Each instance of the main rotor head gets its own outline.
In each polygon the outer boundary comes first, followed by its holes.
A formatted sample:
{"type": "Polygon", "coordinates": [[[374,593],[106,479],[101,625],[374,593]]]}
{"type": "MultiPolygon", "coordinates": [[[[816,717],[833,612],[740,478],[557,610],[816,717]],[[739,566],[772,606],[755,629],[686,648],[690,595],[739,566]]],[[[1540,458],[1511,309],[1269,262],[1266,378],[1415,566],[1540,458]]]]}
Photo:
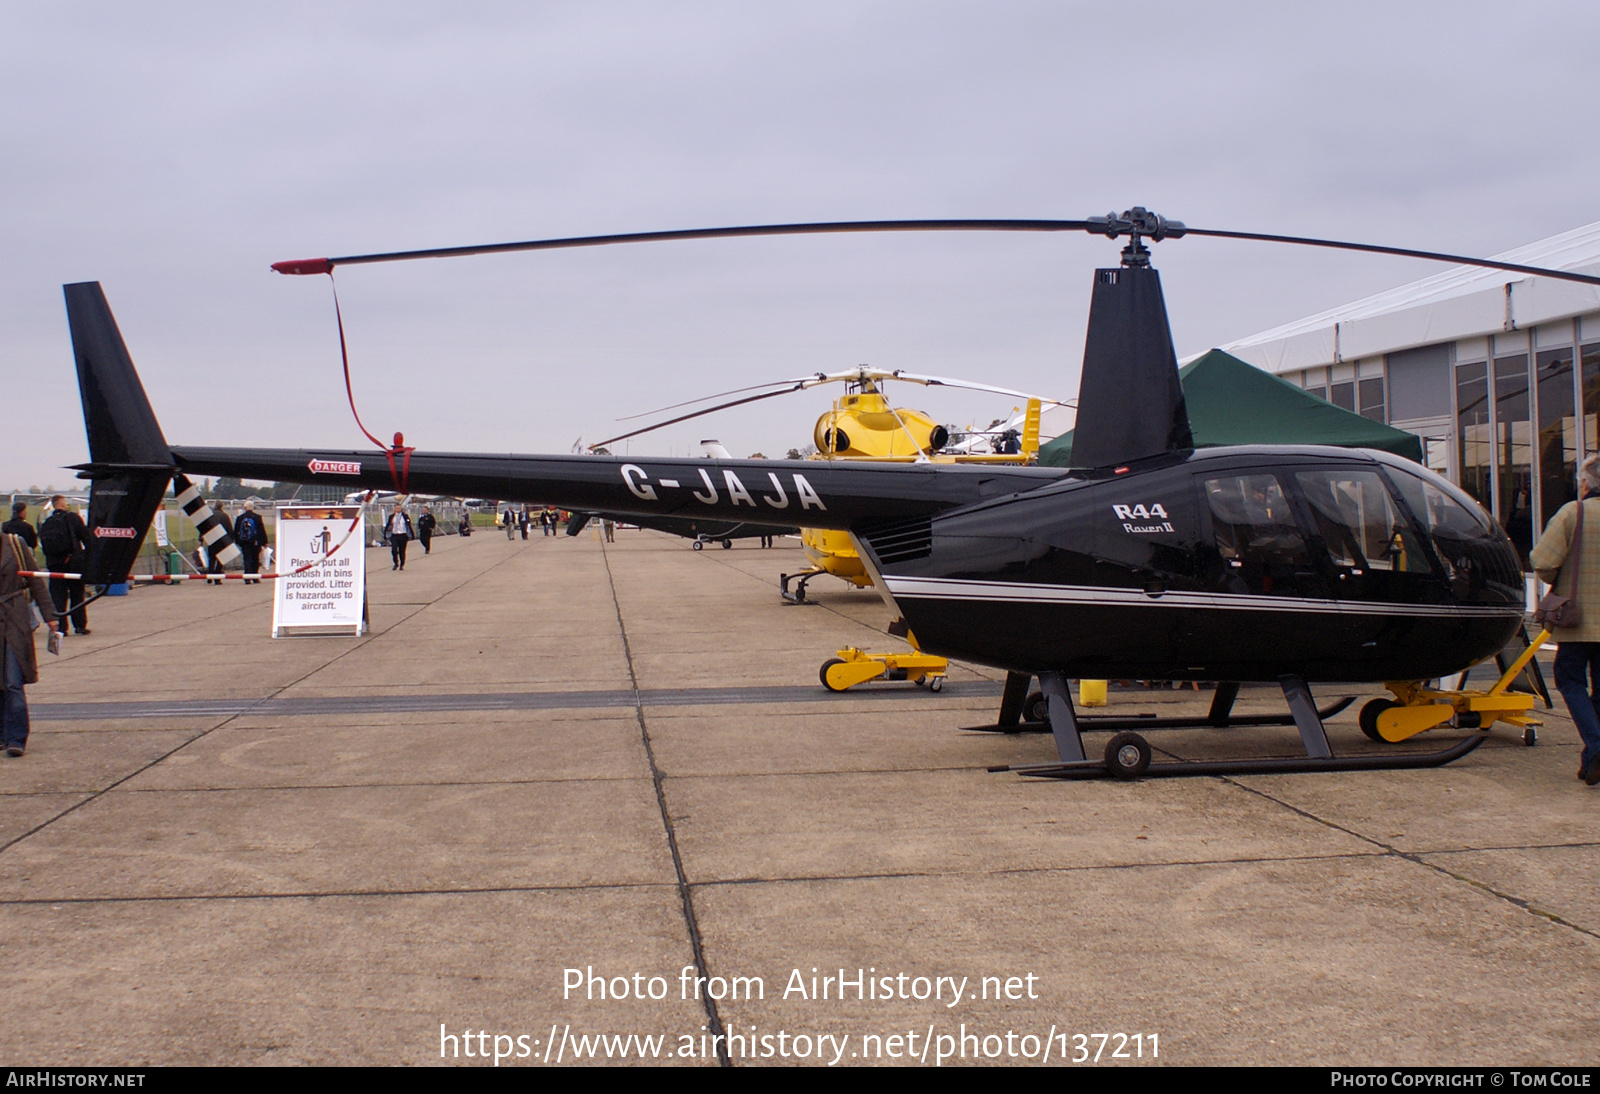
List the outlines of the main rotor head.
{"type": "Polygon", "coordinates": [[[1102,234],[1113,240],[1124,234],[1130,237],[1128,244],[1121,253],[1123,267],[1149,267],[1151,254],[1141,241],[1144,236],[1158,242],[1166,238],[1181,238],[1189,231],[1183,222],[1168,219],[1141,206],[1136,206],[1119,216],[1110,212],[1104,217],[1087,218],[1085,231],[1091,234],[1102,234]]]}

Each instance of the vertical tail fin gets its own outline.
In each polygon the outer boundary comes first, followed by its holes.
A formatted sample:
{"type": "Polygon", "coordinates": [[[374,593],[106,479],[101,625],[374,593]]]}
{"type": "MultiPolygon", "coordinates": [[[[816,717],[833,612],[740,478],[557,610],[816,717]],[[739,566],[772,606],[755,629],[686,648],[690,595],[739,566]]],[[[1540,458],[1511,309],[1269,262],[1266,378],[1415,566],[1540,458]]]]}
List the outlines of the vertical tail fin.
{"type": "Polygon", "coordinates": [[[63,286],[73,345],[91,462],[78,468],[91,482],[89,522],[91,545],[84,571],[86,581],[97,585],[125,581],[176,467],[99,283],[91,282],[63,286]]]}
{"type": "Polygon", "coordinates": [[[1097,269],[1091,302],[1071,463],[1077,467],[1104,467],[1194,447],[1158,273],[1147,266],[1125,266],[1119,269],[1097,269]]]}

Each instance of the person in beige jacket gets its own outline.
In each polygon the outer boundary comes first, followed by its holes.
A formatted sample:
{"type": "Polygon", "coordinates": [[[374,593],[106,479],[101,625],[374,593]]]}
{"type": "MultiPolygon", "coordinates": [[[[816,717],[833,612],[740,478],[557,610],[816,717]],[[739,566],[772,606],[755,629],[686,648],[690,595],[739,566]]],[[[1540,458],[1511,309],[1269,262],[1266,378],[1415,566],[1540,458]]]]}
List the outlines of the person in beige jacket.
{"type": "Polygon", "coordinates": [[[1529,557],[1540,579],[1550,584],[1552,592],[1573,597],[1573,565],[1577,566],[1576,600],[1580,614],[1576,626],[1551,629],[1551,635],[1559,643],[1554,665],[1555,682],[1566,703],[1584,744],[1577,776],[1591,786],[1600,783],[1600,455],[1585,458],[1579,470],[1579,501],[1566,504],[1553,516],[1529,557]],[[1583,535],[1579,554],[1574,558],[1571,547],[1578,526],[1579,506],[1583,507],[1583,535]]]}
{"type": "Polygon", "coordinates": [[[23,578],[19,571],[35,569],[33,551],[20,536],[8,533],[0,537],[0,664],[3,668],[4,696],[3,735],[6,754],[11,757],[23,756],[30,731],[24,684],[37,682],[38,676],[32,617],[28,603],[30,597],[50,629],[49,648],[53,654],[60,649],[60,619],[45,581],[40,577],[23,578]]]}

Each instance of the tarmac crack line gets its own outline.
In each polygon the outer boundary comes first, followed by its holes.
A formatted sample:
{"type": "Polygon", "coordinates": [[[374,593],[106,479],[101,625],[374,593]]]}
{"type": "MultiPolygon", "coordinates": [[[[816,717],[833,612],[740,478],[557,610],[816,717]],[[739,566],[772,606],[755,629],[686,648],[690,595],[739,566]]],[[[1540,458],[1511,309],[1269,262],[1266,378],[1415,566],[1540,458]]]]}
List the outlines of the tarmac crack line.
{"type": "MultiPolygon", "coordinates": [[[[685,872],[673,822],[664,793],[663,775],[656,759],[643,705],[620,601],[605,545],[602,540],[600,547],[614,606],[628,672],[635,698],[635,711],[660,815],[665,831],[676,877],[683,915],[698,975],[709,982],[710,976],[693,900],[693,893],[685,872]]],[[[720,1067],[732,1067],[724,1028],[716,1003],[708,992],[701,998],[720,1067]]]]}
{"type": "Polygon", "coordinates": [[[699,887],[734,886],[772,884],[805,884],[819,882],[862,881],[925,878],[953,879],[1037,875],[1136,871],[1140,870],[1216,866],[1313,863],[1386,857],[1382,852],[1360,852],[1211,859],[1166,860],[1126,863],[1107,863],[1055,866],[1021,866],[969,872],[957,870],[916,870],[869,872],[839,875],[798,875],[766,877],[725,878],[697,883],[699,887]]]}
{"type": "Polygon", "coordinates": [[[1387,854],[1442,875],[1509,904],[1523,911],[1594,939],[1600,939],[1600,933],[1573,922],[1553,912],[1536,906],[1533,902],[1500,890],[1487,883],[1428,860],[1425,856],[1431,854],[1468,853],[1472,848],[1450,852],[1410,852],[1312,813],[1264,791],[1242,783],[1231,777],[1221,776],[1219,780],[1271,802],[1304,818],[1382,849],[1387,854]]]}
{"type": "Polygon", "coordinates": [[[135,903],[202,903],[216,901],[238,902],[263,900],[367,899],[381,897],[404,897],[544,893],[655,889],[669,887],[661,882],[626,882],[604,883],[591,882],[571,885],[524,885],[448,887],[419,889],[311,890],[270,893],[235,893],[154,895],[88,896],[45,898],[0,898],[0,907],[74,904],[79,905],[135,903]]]}
{"type": "MultiPolygon", "coordinates": [[[[35,826],[0,845],[0,854],[102,797],[193,744],[240,718],[248,716],[256,707],[272,699],[388,633],[423,610],[419,609],[404,616],[400,621],[381,632],[372,633],[333,656],[326,662],[289,681],[269,694],[251,701],[248,707],[187,739],[173,748],[35,826]]],[[[488,573],[514,556],[508,555],[443,593],[437,599],[442,599],[488,573]]],[[[245,610],[246,605],[234,610],[245,610]]]]}
{"type": "MultiPolygon", "coordinates": [[[[731,877],[695,883],[694,888],[916,879],[929,878],[946,879],[983,878],[1028,875],[1073,874],[1220,866],[1280,864],[1304,864],[1389,857],[1384,851],[1374,851],[1233,858],[1161,860],[1138,863],[1104,863],[1061,866],[1022,866],[972,872],[953,870],[890,870],[843,874],[787,875],[768,877],[731,877]]],[[[406,896],[442,896],[505,893],[570,892],[667,888],[660,882],[588,883],[565,885],[527,885],[477,886],[401,889],[310,890],[275,893],[240,893],[24,898],[0,898],[0,906],[158,902],[191,902],[302,899],[347,899],[406,896]]]]}

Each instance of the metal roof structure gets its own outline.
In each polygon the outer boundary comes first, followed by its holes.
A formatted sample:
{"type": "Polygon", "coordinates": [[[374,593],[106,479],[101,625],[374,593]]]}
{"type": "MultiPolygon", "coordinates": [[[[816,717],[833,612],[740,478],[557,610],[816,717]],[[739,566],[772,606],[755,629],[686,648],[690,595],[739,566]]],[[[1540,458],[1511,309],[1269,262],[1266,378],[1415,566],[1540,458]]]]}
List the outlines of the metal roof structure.
{"type": "MultiPolygon", "coordinates": [[[[1600,310],[1600,287],[1475,267],[1455,266],[1431,276],[1218,347],[1272,374],[1321,366],[1432,344],[1515,330],[1600,310]]],[[[1600,272],[1600,225],[1599,221],[1490,257],[1500,260],[1565,270],[1600,272]]]]}

